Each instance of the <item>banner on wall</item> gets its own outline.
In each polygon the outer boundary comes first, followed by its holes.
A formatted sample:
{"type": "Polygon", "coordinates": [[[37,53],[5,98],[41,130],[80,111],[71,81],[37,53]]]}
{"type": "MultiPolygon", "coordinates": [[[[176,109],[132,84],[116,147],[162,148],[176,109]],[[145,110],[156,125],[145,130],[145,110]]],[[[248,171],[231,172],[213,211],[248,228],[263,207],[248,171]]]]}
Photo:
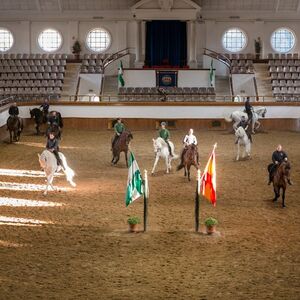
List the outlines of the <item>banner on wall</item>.
{"type": "Polygon", "coordinates": [[[178,73],[177,71],[156,71],[156,85],[159,87],[177,87],[178,73]]]}

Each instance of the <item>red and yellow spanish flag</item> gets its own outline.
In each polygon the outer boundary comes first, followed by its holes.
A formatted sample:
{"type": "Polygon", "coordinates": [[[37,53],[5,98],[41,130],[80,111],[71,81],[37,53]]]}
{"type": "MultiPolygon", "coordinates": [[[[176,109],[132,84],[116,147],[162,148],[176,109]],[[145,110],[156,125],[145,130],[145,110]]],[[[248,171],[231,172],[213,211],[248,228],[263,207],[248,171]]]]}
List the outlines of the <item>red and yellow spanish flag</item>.
{"type": "Polygon", "coordinates": [[[215,149],[217,145],[218,144],[215,144],[213,150],[205,168],[204,172],[202,176],[201,187],[202,195],[207,199],[215,206],[216,206],[216,168],[215,149]]]}

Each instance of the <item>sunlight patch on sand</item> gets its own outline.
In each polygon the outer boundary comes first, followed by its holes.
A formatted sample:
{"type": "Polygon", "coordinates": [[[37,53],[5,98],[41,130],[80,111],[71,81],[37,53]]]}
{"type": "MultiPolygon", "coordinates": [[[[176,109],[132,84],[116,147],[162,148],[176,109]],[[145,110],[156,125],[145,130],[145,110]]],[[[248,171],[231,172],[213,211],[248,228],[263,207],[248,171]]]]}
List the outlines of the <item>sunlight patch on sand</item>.
{"type": "MultiPolygon", "coordinates": [[[[9,182],[0,182],[0,190],[5,190],[24,191],[43,191],[46,189],[46,185],[36,184],[19,183],[9,182]]],[[[68,191],[72,189],[68,188],[64,188],[55,186],[53,187],[57,190],[64,191],[68,191]]]]}
{"type": "Polygon", "coordinates": [[[4,206],[21,207],[52,207],[61,206],[65,204],[46,201],[40,201],[36,200],[22,199],[6,197],[0,197],[0,206],[4,206]]]}
{"type": "Polygon", "coordinates": [[[0,216],[0,225],[4,225],[23,226],[38,226],[46,224],[53,224],[53,222],[47,221],[38,220],[34,219],[22,218],[10,217],[4,216],[0,216]]]}
{"type": "MultiPolygon", "coordinates": [[[[16,248],[24,246],[24,244],[14,243],[9,241],[1,240],[0,241],[0,247],[6,247],[10,248],[8,247],[16,248]]],[[[1,283],[1,278],[0,281],[1,283]]]]}
{"type": "MultiPolygon", "coordinates": [[[[45,177],[45,173],[44,171],[28,170],[9,169],[8,169],[0,169],[0,176],[6,176],[25,177],[45,177]]],[[[62,176],[64,175],[60,173],[56,173],[55,176],[62,176]]]]}

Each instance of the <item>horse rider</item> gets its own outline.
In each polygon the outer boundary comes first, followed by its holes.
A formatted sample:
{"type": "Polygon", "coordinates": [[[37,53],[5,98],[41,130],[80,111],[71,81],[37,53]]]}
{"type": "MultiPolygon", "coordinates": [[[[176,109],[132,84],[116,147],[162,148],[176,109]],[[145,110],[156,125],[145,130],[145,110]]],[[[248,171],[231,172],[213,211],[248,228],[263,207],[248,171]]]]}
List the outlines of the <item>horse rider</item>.
{"type": "Polygon", "coordinates": [[[60,165],[65,171],[65,168],[61,159],[59,156],[59,142],[57,138],[56,140],[55,134],[54,132],[50,132],[47,140],[46,149],[51,152],[55,155],[57,161],[57,165],[60,165]]]}
{"type": "MultiPolygon", "coordinates": [[[[237,125],[237,128],[241,127],[244,128],[251,143],[252,143],[252,139],[251,132],[247,129],[249,129],[249,122],[247,121],[246,120],[245,116],[242,116],[240,121],[237,125]]],[[[238,142],[238,138],[236,138],[235,144],[239,143],[238,142]]]]}
{"type": "Polygon", "coordinates": [[[9,119],[12,118],[17,118],[19,123],[19,128],[20,128],[19,130],[21,131],[23,126],[21,118],[19,116],[19,110],[16,102],[15,102],[10,106],[9,111],[9,119]]]}
{"type": "Polygon", "coordinates": [[[112,144],[112,149],[119,138],[120,136],[125,130],[126,129],[124,124],[123,123],[121,118],[117,118],[117,122],[115,123],[114,128],[115,136],[113,137],[112,144]]]}
{"type": "Polygon", "coordinates": [[[248,124],[251,124],[253,116],[253,108],[251,104],[250,103],[250,98],[249,95],[246,99],[245,104],[245,112],[247,113],[248,117],[248,124]]]}
{"type": "MultiPolygon", "coordinates": [[[[193,146],[197,147],[197,143],[198,144],[196,136],[194,134],[194,130],[191,128],[188,133],[189,134],[186,134],[183,140],[183,149],[181,155],[181,161],[183,161],[183,159],[185,152],[186,152],[189,145],[195,145],[193,146]]],[[[197,162],[199,165],[199,156],[197,151],[197,162]]]]}
{"type": "Polygon", "coordinates": [[[59,116],[56,111],[52,111],[48,117],[48,124],[49,126],[56,125],[60,127],[59,124],[60,126],[60,121],[59,116]]]}
{"type": "MultiPolygon", "coordinates": [[[[275,173],[279,165],[283,162],[288,160],[287,154],[283,151],[282,147],[283,146],[279,144],[274,152],[273,151],[272,158],[272,162],[274,163],[269,164],[268,168],[269,172],[269,180],[268,185],[270,185],[273,180],[275,173]]],[[[292,184],[290,180],[288,178],[288,184],[292,184]]]]}
{"type": "Polygon", "coordinates": [[[44,102],[41,106],[40,104],[40,109],[43,113],[43,121],[46,122],[47,122],[47,118],[49,113],[49,103],[47,99],[46,98],[44,102]]]}
{"type": "Polygon", "coordinates": [[[173,157],[172,149],[171,148],[169,143],[170,133],[168,129],[166,129],[166,124],[165,122],[161,122],[161,128],[158,133],[159,137],[161,137],[167,144],[169,152],[171,157],[173,157]]]}

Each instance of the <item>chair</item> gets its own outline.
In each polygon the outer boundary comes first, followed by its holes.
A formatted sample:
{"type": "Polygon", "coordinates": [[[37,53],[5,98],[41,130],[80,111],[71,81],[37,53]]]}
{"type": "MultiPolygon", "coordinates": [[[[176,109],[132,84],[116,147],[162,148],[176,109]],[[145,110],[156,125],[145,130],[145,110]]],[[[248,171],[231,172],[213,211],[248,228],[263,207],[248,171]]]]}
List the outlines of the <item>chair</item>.
{"type": "Polygon", "coordinates": [[[54,65],[51,67],[51,72],[58,73],[58,67],[54,65]]]}

